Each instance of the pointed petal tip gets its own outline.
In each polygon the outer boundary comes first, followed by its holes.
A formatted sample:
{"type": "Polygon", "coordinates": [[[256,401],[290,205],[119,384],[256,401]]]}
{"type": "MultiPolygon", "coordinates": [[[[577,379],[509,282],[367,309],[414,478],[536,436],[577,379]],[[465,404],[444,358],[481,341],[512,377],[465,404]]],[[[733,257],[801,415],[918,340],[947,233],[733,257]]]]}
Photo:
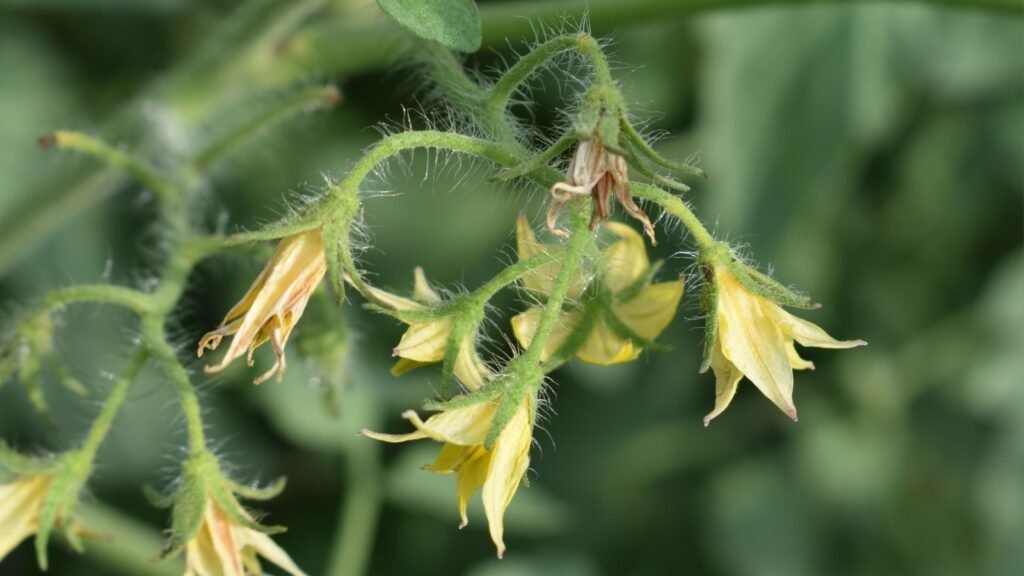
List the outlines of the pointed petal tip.
{"type": "Polygon", "coordinates": [[[504,544],[500,544],[497,549],[497,557],[499,560],[503,559],[504,555],[506,551],[506,546],[505,548],[504,544]]]}
{"type": "Polygon", "coordinates": [[[859,339],[855,341],[857,346],[867,346],[868,344],[867,340],[859,339]]]}
{"type": "Polygon", "coordinates": [[[418,417],[418,416],[415,410],[407,410],[403,412],[402,412],[401,416],[403,419],[410,420],[418,417]]]}
{"type": "Polygon", "coordinates": [[[797,411],[795,407],[792,407],[787,410],[786,411],[787,416],[789,416],[793,422],[797,422],[799,421],[797,411]]]}

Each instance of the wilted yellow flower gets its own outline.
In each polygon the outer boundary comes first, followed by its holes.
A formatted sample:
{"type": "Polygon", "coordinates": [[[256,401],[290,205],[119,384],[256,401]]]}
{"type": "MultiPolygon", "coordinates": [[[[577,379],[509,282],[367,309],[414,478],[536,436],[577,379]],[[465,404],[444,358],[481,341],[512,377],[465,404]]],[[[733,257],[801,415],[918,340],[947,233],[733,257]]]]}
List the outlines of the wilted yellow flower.
{"type": "Polygon", "coordinates": [[[186,544],[186,576],[245,576],[262,574],[258,556],[265,558],[293,576],[305,576],[285,551],[281,548],[266,534],[241,525],[224,512],[212,499],[207,499],[202,525],[195,537],[186,544]]]}
{"type": "MultiPolygon", "coordinates": [[[[442,318],[420,322],[408,322],[410,326],[393,350],[393,356],[400,358],[390,371],[396,376],[416,368],[443,361],[454,325],[454,317],[447,316],[442,318]]],[[[415,271],[415,281],[413,299],[404,298],[376,288],[370,287],[373,298],[397,311],[423,311],[434,305],[440,304],[442,300],[430,286],[422,269],[417,267],[415,271]]],[[[454,375],[471,391],[482,387],[490,373],[485,364],[479,358],[474,347],[472,334],[467,334],[460,343],[453,371],[454,375]]]]}
{"type": "MultiPolygon", "coordinates": [[[[609,221],[605,228],[619,238],[604,251],[605,263],[601,281],[609,294],[599,298],[594,309],[584,308],[561,313],[558,321],[544,345],[541,355],[542,362],[556,354],[573,334],[584,323],[583,329],[589,329],[589,334],[574,354],[582,360],[602,366],[635,360],[643,350],[642,343],[634,340],[654,341],[674,317],[685,287],[683,279],[653,284],[648,283],[637,289],[634,285],[647,275],[650,267],[642,237],[628,225],[609,221]]],[[[527,348],[531,343],[544,311],[539,307],[532,307],[512,319],[513,330],[520,344],[527,348]]],[[[528,226],[518,226],[517,233],[521,260],[530,255],[522,248],[536,243],[528,226]]],[[[570,294],[570,298],[579,296],[583,288],[578,288],[576,294],[570,294]]],[[[545,288],[541,280],[533,280],[541,289],[545,288]]]]}
{"type": "Polygon", "coordinates": [[[635,203],[631,195],[627,164],[625,158],[605,148],[596,135],[579,142],[567,172],[566,181],[557,183],[550,190],[553,200],[548,210],[547,219],[548,228],[556,235],[567,237],[567,233],[556,226],[557,216],[564,204],[574,195],[591,195],[593,205],[590,226],[591,230],[610,216],[610,191],[614,194],[628,214],[642,223],[645,231],[652,243],[656,245],[653,226],[647,216],[635,203]]]}
{"type": "Polygon", "coordinates": [[[253,354],[256,348],[270,340],[276,359],[271,369],[255,379],[257,385],[277,374],[278,381],[282,380],[286,367],[285,345],[292,330],[300,318],[309,299],[326,272],[326,265],[323,242],[319,230],[312,230],[283,238],[268,263],[245,295],[227,314],[219,327],[203,336],[198,345],[198,356],[202,357],[205,350],[217,348],[223,337],[233,335],[231,345],[220,363],[204,368],[209,373],[221,371],[237,358],[246,353],[248,366],[254,365],[253,354]]]}
{"type": "Polygon", "coordinates": [[[41,510],[47,493],[53,481],[53,476],[49,474],[34,474],[21,477],[11,483],[0,485],[0,561],[22,541],[37,531],[41,510]]]}
{"type": "Polygon", "coordinates": [[[486,437],[492,425],[499,401],[495,400],[448,410],[431,416],[424,423],[414,411],[407,411],[402,415],[416,427],[416,432],[400,435],[383,434],[365,430],[361,434],[377,440],[395,443],[429,438],[444,443],[436,460],[425,469],[440,473],[455,473],[457,504],[461,520],[460,528],[467,524],[467,505],[477,490],[482,488],[482,499],[491,537],[497,548],[498,556],[502,557],[506,549],[503,538],[503,517],[529,466],[529,452],[532,441],[533,417],[532,400],[524,400],[498,436],[490,450],[484,447],[486,437]]]}
{"type": "Polygon", "coordinates": [[[797,420],[797,411],[793,402],[793,369],[813,369],[813,364],[801,358],[795,349],[794,341],[809,347],[832,348],[850,348],[865,345],[864,340],[837,341],[814,324],[791,315],[775,303],[746,289],[729,270],[722,266],[715,266],[713,272],[717,290],[717,328],[710,363],[716,377],[716,397],[714,410],[704,417],[705,425],[724,411],[734,396],[740,379],[746,376],[769,399],[793,420],[797,420]]]}

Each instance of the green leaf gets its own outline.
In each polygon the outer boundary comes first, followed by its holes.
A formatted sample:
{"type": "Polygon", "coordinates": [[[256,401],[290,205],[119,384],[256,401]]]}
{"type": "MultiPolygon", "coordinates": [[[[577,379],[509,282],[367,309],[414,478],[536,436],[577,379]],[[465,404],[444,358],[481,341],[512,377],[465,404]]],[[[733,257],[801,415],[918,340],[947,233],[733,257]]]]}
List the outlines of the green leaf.
{"type": "Polygon", "coordinates": [[[454,50],[465,52],[476,52],[481,46],[481,26],[479,14],[474,2],[469,0],[377,0],[381,9],[402,26],[419,37],[438,42],[454,50]]]}

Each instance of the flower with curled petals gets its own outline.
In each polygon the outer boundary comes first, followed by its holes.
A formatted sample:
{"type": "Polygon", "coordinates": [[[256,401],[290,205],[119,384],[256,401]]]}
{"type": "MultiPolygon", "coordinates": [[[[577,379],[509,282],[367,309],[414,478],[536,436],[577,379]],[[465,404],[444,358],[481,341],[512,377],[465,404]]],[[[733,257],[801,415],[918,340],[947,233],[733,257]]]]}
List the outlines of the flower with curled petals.
{"type": "Polygon", "coordinates": [[[22,541],[37,532],[44,502],[54,477],[51,473],[23,475],[14,481],[6,484],[0,484],[0,561],[22,541]]]}
{"type": "Polygon", "coordinates": [[[219,327],[203,336],[199,343],[197,355],[201,358],[205,350],[216,349],[224,336],[233,336],[229,349],[218,364],[204,368],[207,373],[220,372],[236,359],[246,354],[248,366],[254,365],[253,353],[259,346],[268,341],[273,345],[275,362],[272,368],[254,381],[257,385],[276,375],[279,382],[282,378],[286,369],[285,345],[292,331],[302,314],[309,299],[326,273],[326,263],[322,238],[319,230],[311,230],[283,238],[267,264],[244,296],[227,314],[219,327]]]}
{"type": "Polygon", "coordinates": [[[269,535],[240,524],[220,508],[211,497],[206,501],[201,525],[198,531],[186,545],[186,576],[247,576],[263,574],[258,557],[266,559],[293,576],[306,576],[285,551],[272,541],[269,535]]]}

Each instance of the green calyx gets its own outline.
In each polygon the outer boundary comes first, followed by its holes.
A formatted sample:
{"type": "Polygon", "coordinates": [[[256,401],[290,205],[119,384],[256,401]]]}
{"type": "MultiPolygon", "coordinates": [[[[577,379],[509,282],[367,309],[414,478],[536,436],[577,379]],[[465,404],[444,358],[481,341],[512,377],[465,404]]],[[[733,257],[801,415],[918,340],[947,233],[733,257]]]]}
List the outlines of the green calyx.
{"type": "Polygon", "coordinates": [[[237,525],[266,534],[274,534],[286,531],[286,527],[264,525],[254,520],[238,501],[237,497],[261,500],[266,500],[277,496],[286,486],[283,478],[264,488],[243,485],[229,478],[224,474],[216,457],[207,450],[189,457],[182,465],[182,474],[173,493],[163,495],[150,488],[145,489],[146,496],[155,506],[162,507],[173,506],[170,535],[162,552],[158,555],[157,559],[169,558],[179,554],[191,540],[196,537],[203,525],[208,505],[215,506],[237,525]]]}

